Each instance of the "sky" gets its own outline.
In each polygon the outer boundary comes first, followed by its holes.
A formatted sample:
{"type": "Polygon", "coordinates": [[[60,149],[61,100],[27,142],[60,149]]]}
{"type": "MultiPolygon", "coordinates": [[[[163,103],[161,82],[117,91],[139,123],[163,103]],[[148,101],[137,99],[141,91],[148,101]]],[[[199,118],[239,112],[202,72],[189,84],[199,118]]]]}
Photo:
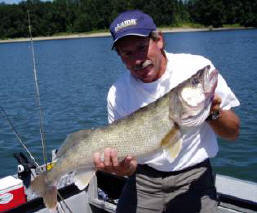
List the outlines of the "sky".
{"type": "MultiPolygon", "coordinates": [[[[22,1],[27,1],[25,0],[0,0],[0,3],[5,2],[3,3],[10,4],[17,4],[22,1]]],[[[48,1],[46,0],[40,0],[43,1],[48,1]]]]}
{"type": "Polygon", "coordinates": [[[22,0],[0,0],[1,4],[3,2],[7,4],[16,4],[20,2],[22,0]]]}

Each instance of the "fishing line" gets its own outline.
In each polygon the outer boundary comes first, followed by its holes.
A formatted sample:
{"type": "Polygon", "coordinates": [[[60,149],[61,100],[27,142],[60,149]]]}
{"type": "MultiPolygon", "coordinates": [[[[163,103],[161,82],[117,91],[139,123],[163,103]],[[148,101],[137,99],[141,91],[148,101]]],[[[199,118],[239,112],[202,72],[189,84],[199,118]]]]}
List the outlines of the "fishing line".
{"type": "Polygon", "coordinates": [[[65,213],[65,211],[60,201],[57,205],[57,213],[65,213]]]}
{"type": "Polygon", "coordinates": [[[38,106],[39,110],[40,122],[40,134],[41,138],[42,148],[44,163],[46,166],[47,168],[47,161],[48,163],[47,155],[47,151],[44,131],[43,122],[43,112],[41,107],[40,96],[39,88],[38,84],[37,71],[36,67],[35,56],[34,45],[32,36],[31,23],[29,10],[27,10],[28,18],[28,25],[29,23],[28,29],[29,27],[30,40],[32,55],[33,67],[34,79],[36,92],[35,97],[36,95],[36,102],[38,106]]]}
{"type": "MultiPolygon", "coordinates": [[[[32,53],[33,67],[34,78],[36,91],[36,102],[38,106],[39,110],[40,118],[40,131],[42,147],[43,156],[44,160],[44,164],[46,165],[46,172],[48,171],[47,168],[47,161],[48,163],[47,156],[47,148],[45,138],[43,123],[43,111],[41,107],[40,96],[39,88],[38,84],[37,71],[36,67],[35,56],[34,45],[32,36],[31,23],[29,10],[27,10],[28,16],[29,29],[30,39],[31,49],[32,53]]],[[[72,211],[68,205],[58,191],[57,192],[57,193],[60,198],[65,205],[69,212],[72,213],[72,211]]],[[[60,204],[62,209],[63,209],[62,205],[60,204]]]]}
{"type": "Polygon", "coordinates": [[[65,211],[60,201],[57,205],[57,209],[56,207],[57,211],[57,213],[65,213],[65,211]]]}
{"type": "MultiPolygon", "coordinates": [[[[73,213],[71,209],[65,201],[63,197],[61,195],[57,189],[57,194],[60,198],[64,204],[66,208],[67,208],[70,213],[73,213]]],[[[60,201],[60,205],[62,208],[63,209],[61,202],[60,201]]]]}
{"type": "Polygon", "coordinates": [[[20,143],[27,153],[31,159],[35,164],[38,168],[39,166],[39,164],[38,164],[33,156],[27,147],[22,140],[16,129],[9,118],[7,114],[2,106],[0,106],[1,112],[2,117],[7,121],[10,127],[14,133],[20,143]]]}

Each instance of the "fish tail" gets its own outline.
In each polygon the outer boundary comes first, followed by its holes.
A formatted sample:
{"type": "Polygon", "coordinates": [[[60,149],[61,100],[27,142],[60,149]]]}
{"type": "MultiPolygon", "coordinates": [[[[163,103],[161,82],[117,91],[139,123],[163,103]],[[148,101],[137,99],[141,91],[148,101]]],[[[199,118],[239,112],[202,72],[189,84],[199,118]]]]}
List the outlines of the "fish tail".
{"type": "Polygon", "coordinates": [[[37,194],[43,198],[45,205],[48,209],[56,209],[57,203],[57,187],[53,185],[52,185],[47,181],[47,177],[46,173],[43,173],[35,178],[31,183],[30,188],[37,194]]]}

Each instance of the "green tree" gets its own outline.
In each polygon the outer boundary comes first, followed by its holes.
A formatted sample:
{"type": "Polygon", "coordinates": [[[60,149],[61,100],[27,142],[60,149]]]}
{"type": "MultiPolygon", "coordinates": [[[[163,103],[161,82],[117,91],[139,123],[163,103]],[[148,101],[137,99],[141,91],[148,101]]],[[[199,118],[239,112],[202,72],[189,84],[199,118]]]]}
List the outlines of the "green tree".
{"type": "Polygon", "coordinates": [[[252,0],[245,0],[242,7],[244,12],[242,16],[241,15],[239,20],[241,22],[239,23],[247,27],[257,27],[257,2],[252,0]]]}
{"type": "Polygon", "coordinates": [[[222,0],[192,0],[188,2],[189,6],[189,10],[192,21],[203,24],[203,25],[208,26],[212,25],[214,27],[221,27],[225,22],[225,7],[222,0]]]}
{"type": "Polygon", "coordinates": [[[151,15],[158,26],[176,26],[181,23],[190,21],[202,24],[206,26],[220,27],[224,24],[232,24],[239,23],[245,26],[257,26],[257,0],[164,0],[74,0],[54,0],[51,2],[42,2],[39,0],[25,0],[20,3],[12,5],[0,3],[0,38],[28,37],[28,24],[27,11],[29,10],[31,18],[32,32],[33,36],[46,36],[61,32],[85,32],[93,30],[108,29],[111,22],[120,12],[131,9],[139,9],[151,15]]]}
{"type": "Polygon", "coordinates": [[[24,11],[20,9],[17,5],[1,5],[0,8],[0,37],[2,38],[11,37],[9,38],[18,37],[26,37],[27,35],[27,29],[26,25],[27,23],[25,18],[23,17],[26,17],[24,11]]]}

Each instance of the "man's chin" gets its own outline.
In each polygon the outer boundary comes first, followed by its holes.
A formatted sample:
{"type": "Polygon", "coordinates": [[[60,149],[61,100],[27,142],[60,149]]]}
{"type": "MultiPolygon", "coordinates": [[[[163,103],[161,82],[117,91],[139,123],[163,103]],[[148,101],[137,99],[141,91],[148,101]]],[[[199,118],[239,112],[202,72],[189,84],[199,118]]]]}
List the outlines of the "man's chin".
{"type": "Polygon", "coordinates": [[[141,78],[140,80],[145,83],[150,83],[154,81],[154,79],[150,77],[144,77],[146,78],[141,78]]]}
{"type": "Polygon", "coordinates": [[[143,76],[140,78],[142,82],[143,81],[145,83],[149,83],[155,81],[156,79],[154,75],[152,75],[154,74],[150,72],[152,71],[148,72],[145,76],[143,76]]]}

